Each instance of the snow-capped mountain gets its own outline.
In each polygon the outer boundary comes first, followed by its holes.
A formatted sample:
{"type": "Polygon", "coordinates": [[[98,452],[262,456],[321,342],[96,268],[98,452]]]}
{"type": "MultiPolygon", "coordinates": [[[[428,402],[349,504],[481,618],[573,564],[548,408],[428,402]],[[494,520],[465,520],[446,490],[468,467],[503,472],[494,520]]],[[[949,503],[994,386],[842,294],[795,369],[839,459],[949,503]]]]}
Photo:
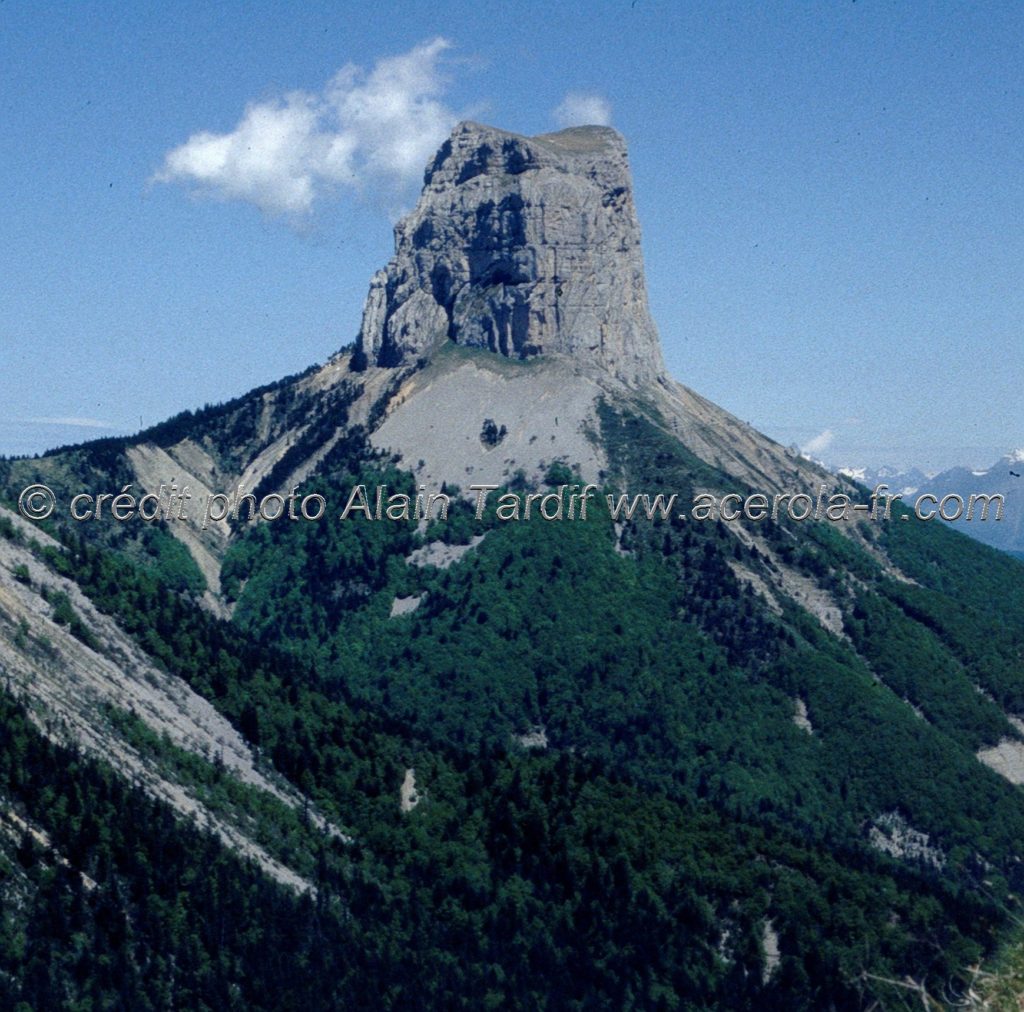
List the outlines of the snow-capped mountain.
{"type": "Polygon", "coordinates": [[[926,495],[934,496],[940,503],[945,496],[958,496],[967,503],[972,495],[1002,496],[1002,519],[960,519],[952,522],[961,531],[985,543],[1009,552],[1024,553],[1024,448],[1017,448],[1007,453],[987,469],[972,469],[968,467],[955,467],[936,473],[927,473],[915,467],[883,466],[876,468],[851,466],[838,468],[836,472],[871,488],[883,483],[888,485],[891,492],[901,494],[908,500],[926,495]]]}

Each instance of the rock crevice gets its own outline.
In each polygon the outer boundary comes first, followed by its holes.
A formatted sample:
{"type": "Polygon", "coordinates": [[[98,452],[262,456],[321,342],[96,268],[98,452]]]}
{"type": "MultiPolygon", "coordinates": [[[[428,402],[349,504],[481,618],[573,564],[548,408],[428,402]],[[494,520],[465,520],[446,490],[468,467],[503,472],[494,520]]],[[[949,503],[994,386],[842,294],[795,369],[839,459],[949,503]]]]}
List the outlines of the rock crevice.
{"type": "Polygon", "coordinates": [[[590,362],[628,383],[649,382],[665,375],[657,331],[649,314],[640,241],[625,145],[620,135],[608,127],[579,127],[530,138],[467,122],[459,125],[428,167],[418,206],[395,227],[395,257],[371,280],[358,343],[357,361],[387,367],[424,355],[445,341],[486,349],[509,358],[523,359],[538,355],[564,355],[590,362]]]}

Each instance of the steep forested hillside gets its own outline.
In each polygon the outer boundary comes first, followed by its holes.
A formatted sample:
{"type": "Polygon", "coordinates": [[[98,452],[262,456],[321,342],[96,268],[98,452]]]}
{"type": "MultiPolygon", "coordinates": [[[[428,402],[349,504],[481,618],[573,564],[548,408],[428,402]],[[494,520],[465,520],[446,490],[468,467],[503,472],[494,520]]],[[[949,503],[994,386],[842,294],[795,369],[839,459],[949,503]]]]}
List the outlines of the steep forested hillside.
{"type": "MultiPolygon", "coordinates": [[[[267,764],[303,790],[346,835],[328,835],[303,817],[249,806],[266,846],[298,867],[317,890],[304,898],[274,884],[95,759],[44,739],[14,687],[4,698],[0,793],[5,813],[2,987],[7,1007],[258,1008],[384,1007],[855,1008],[891,993],[874,977],[912,977],[940,990],[997,943],[1016,909],[1024,815],[1019,790],[981,763],[975,754],[1017,735],[1007,716],[1024,712],[1020,638],[1024,608],[1020,565],[952,533],[894,521],[845,534],[824,523],[766,522],[756,527],[668,519],[614,524],[597,497],[587,520],[501,522],[456,501],[447,520],[429,524],[363,520],[240,526],[221,573],[233,620],[229,624],[198,606],[194,588],[143,562],[136,543],[98,543],[53,526],[65,549],[35,548],[39,561],[70,578],[156,660],[227,714],[267,764]],[[416,789],[399,804],[403,778],[416,789]]],[[[606,409],[602,423],[611,461],[607,487],[675,491],[684,499],[726,480],[665,433],[655,418],[606,409]]],[[[354,437],[336,444],[308,484],[336,503],[358,482],[412,491],[412,479],[354,437]]],[[[223,806],[243,805],[236,789],[124,711],[111,715],[123,733],[223,806]]],[[[569,460],[550,472],[548,490],[573,480],[569,460]]]]}

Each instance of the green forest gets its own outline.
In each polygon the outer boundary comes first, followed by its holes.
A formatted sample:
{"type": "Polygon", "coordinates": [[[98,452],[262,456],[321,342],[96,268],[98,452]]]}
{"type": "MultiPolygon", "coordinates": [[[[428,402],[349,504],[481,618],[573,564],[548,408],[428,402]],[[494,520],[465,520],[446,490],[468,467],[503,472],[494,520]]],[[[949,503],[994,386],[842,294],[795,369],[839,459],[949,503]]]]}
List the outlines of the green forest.
{"type": "MultiPolygon", "coordinates": [[[[638,521],[619,528],[598,508],[584,521],[502,523],[456,503],[448,519],[431,523],[240,524],[221,572],[233,619],[218,620],[196,603],[205,585],[182,547],[160,526],[96,538],[48,524],[63,548],[34,548],[37,560],[73,581],[162,668],[180,677],[230,719],[269,766],[305,792],[351,839],[325,835],[310,820],[255,800],[217,768],[158,738],[131,712],[114,709],[108,717],[135,746],[171,766],[215,805],[252,811],[268,849],[289,859],[316,887],[304,896],[279,885],[97,759],[44,738],[16,690],[0,694],[0,795],[8,808],[49,836],[51,852],[25,831],[0,843],[0,1006],[19,1010],[336,1008],[741,1009],[859,1008],[903,998],[876,978],[915,979],[942,993],[1009,936],[1024,878],[1018,854],[1024,823],[1020,792],[977,761],[975,752],[1015,733],[1005,713],[1024,713],[1019,630],[1024,627],[1024,566],[957,534],[916,524],[876,524],[863,544],[825,525],[767,521],[761,528],[770,556],[717,522],[638,521]],[[773,610],[737,572],[769,573],[777,558],[843,602],[839,636],[786,598],[773,610]],[[940,859],[892,857],[870,843],[891,813],[923,835],[940,859]],[[473,547],[448,568],[406,562],[415,549],[436,542],[473,547]],[[421,803],[401,812],[397,790],[405,769],[415,768],[421,803]],[[415,611],[392,618],[393,600],[416,597],[415,611]],[[778,937],[778,965],[766,956],[766,933],[778,937]],[[812,732],[794,722],[795,700],[803,704],[812,732]],[[547,747],[530,747],[527,735],[541,727],[547,747]],[[901,581],[880,561],[882,550],[905,578],[901,581]]],[[[686,496],[725,479],[666,434],[655,418],[604,409],[602,437],[612,459],[606,489],[664,488],[686,496]]],[[[413,491],[412,478],[355,434],[329,452],[308,488],[333,501],[357,482],[413,491]]],[[[101,472],[117,448],[87,445],[49,464],[69,481],[101,472]]],[[[545,492],[572,479],[572,460],[552,467],[545,492]]],[[[73,632],[77,617],[69,602],[51,602],[73,632]]],[[[153,439],[177,439],[183,418],[153,439]]],[[[0,536],[24,540],[8,522],[0,536]]]]}

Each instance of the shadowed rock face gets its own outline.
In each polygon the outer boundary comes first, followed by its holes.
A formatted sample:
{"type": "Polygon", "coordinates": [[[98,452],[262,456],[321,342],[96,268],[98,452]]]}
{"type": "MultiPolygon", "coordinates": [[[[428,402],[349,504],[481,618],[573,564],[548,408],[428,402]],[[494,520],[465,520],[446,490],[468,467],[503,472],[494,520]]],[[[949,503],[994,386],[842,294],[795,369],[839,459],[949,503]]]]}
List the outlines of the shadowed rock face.
{"type": "Polygon", "coordinates": [[[359,343],[361,360],[386,367],[425,353],[448,339],[465,346],[482,347],[511,358],[559,354],[590,362],[629,383],[649,381],[665,374],[658,337],[648,310],[639,235],[624,140],[607,127],[581,127],[529,138],[472,123],[461,123],[443,145],[426,171],[424,188],[416,209],[395,227],[396,253],[388,266],[373,277],[364,311],[359,343]]]}

